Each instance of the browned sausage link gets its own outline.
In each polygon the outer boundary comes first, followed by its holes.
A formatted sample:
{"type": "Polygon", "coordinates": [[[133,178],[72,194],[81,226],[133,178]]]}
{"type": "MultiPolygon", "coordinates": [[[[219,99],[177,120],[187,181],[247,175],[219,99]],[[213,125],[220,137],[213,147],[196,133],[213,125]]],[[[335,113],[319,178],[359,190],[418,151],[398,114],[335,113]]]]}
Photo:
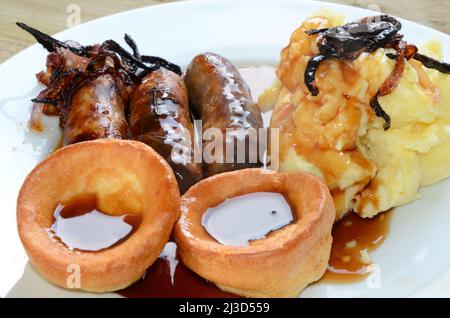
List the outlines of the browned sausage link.
{"type": "Polygon", "coordinates": [[[133,93],[130,104],[130,116],[129,121],[131,138],[145,143],[153,148],[166,159],[171,166],[177,178],[181,193],[185,192],[189,187],[201,179],[201,167],[193,161],[193,145],[194,139],[193,126],[190,120],[187,92],[183,79],[175,73],[168,70],[160,69],[147,75],[133,93]]]}
{"type": "Polygon", "coordinates": [[[109,74],[104,74],[97,77],[83,81],[72,95],[69,104],[69,111],[64,126],[64,144],[66,145],[82,141],[107,138],[110,139],[126,139],[127,135],[127,124],[125,114],[126,97],[120,85],[121,83],[116,82],[113,76],[109,74]]]}
{"type": "MultiPolygon", "coordinates": [[[[185,77],[185,81],[188,88],[190,101],[199,116],[202,120],[203,129],[204,133],[208,128],[219,128],[225,136],[226,129],[233,128],[240,131],[247,132],[253,127],[258,134],[258,129],[263,127],[261,115],[260,111],[257,106],[252,100],[250,91],[239,72],[233,64],[222,56],[212,53],[205,53],[195,57],[188,67],[185,77]]],[[[253,147],[248,147],[249,144],[247,139],[245,150],[246,150],[245,162],[240,164],[237,160],[236,142],[232,140],[234,144],[234,163],[203,163],[204,176],[208,176],[227,171],[251,167],[260,166],[259,160],[256,162],[250,162],[249,158],[258,158],[258,150],[253,147]]],[[[227,160],[226,147],[223,151],[223,162],[227,160]]],[[[203,147],[207,146],[206,142],[203,147]]],[[[226,138],[224,137],[224,145],[226,138]]]]}

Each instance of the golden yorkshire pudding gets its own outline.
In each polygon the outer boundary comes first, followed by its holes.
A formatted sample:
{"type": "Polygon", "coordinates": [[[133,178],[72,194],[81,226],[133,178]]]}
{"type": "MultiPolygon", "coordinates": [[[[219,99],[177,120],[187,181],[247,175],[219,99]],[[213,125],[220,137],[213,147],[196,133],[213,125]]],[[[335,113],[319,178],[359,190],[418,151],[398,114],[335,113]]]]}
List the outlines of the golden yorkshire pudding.
{"type": "Polygon", "coordinates": [[[118,140],[96,140],[69,145],[55,152],[35,168],[26,178],[19,193],[17,205],[17,218],[19,235],[32,264],[46,278],[52,283],[67,288],[73,288],[68,282],[69,275],[78,268],[80,276],[78,289],[94,292],[107,292],[125,288],[141,277],[158,256],[168,240],[174,224],[179,215],[180,196],[176,180],[170,166],[151,148],[141,142],[118,140]],[[86,251],[70,248],[50,235],[48,230],[53,226],[55,208],[85,194],[96,194],[98,210],[110,216],[130,214],[140,218],[140,224],[131,235],[116,245],[97,251],[86,251]]]}
{"type": "Polygon", "coordinates": [[[192,187],[181,197],[181,216],[174,228],[174,234],[181,259],[185,265],[201,276],[214,283],[223,290],[250,297],[296,297],[309,284],[321,278],[326,270],[332,242],[331,231],[335,216],[335,211],[332,199],[326,185],[318,178],[312,175],[300,172],[278,173],[262,169],[246,169],[219,174],[203,180],[192,187]],[[202,215],[210,208],[219,205],[227,199],[255,192],[277,192],[283,194],[290,204],[294,218],[294,222],[271,233],[265,238],[252,241],[246,246],[237,246],[223,245],[210,236],[202,224],[202,215]]]}

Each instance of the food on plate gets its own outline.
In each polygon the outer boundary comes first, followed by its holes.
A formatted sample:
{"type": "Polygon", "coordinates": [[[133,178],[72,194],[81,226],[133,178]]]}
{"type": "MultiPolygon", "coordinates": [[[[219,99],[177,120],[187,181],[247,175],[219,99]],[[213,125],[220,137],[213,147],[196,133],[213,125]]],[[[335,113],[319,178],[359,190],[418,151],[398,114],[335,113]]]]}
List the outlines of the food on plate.
{"type": "Polygon", "coordinates": [[[60,125],[64,131],[64,145],[86,140],[109,138],[116,139],[126,139],[128,135],[126,111],[130,94],[143,76],[156,69],[165,68],[181,73],[179,67],[160,58],[140,55],[134,42],[130,36],[125,36],[126,42],[133,48],[133,54],[129,53],[113,40],[108,40],[96,45],[84,46],[72,41],[62,42],[51,37],[22,23],[17,24],[36,38],[49,52],[47,59],[47,69],[37,75],[38,80],[47,87],[33,100],[34,104],[30,127],[41,130],[40,117],[42,112],[48,115],[60,114],[60,125]]]}
{"type": "Polygon", "coordinates": [[[49,51],[45,70],[37,74],[38,81],[47,87],[35,97],[30,124],[37,131],[42,129],[40,118],[42,114],[59,116],[64,138],[63,147],[41,163],[28,175],[20,191],[17,203],[17,223],[20,237],[32,264],[45,278],[59,286],[97,292],[105,292],[123,289],[139,279],[158,258],[171,257],[168,273],[173,289],[177,263],[181,260],[185,274],[200,285],[221,295],[233,294],[252,297],[296,297],[308,285],[320,279],[327,270],[364,275],[369,258],[364,239],[359,237],[360,242],[347,242],[348,235],[361,229],[347,227],[351,214],[332,232],[333,224],[352,210],[365,218],[418,198],[418,187],[436,182],[450,175],[450,65],[443,62],[439,44],[433,41],[420,49],[404,41],[399,20],[387,15],[363,18],[345,25],[342,18],[329,13],[322,13],[306,20],[292,35],[289,43],[281,52],[281,59],[276,71],[278,79],[260,98],[260,106],[253,102],[250,89],[236,67],[224,57],[214,53],[197,54],[188,66],[184,76],[178,66],[158,57],[142,55],[133,39],[124,35],[130,52],[111,39],[88,47],[71,41],[62,42],[22,23],[17,23],[49,51]],[[267,111],[273,105],[270,127],[279,128],[280,172],[255,168],[263,165],[260,131],[264,131],[261,110],[267,111]],[[202,164],[195,159],[196,133],[202,133],[202,164]],[[336,238],[336,247],[332,247],[332,236],[343,227],[347,236],[336,238]],[[191,119],[202,119],[202,127],[197,132],[191,119]],[[78,269],[79,279],[70,274],[78,269]]]}
{"type": "Polygon", "coordinates": [[[128,139],[128,137],[145,142],[161,154],[172,165],[182,192],[201,178],[201,168],[191,160],[193,131],[189,112],[186,88],[181,77],[181,70],[178,66],[158,57],[141,55],[135,42],[129,35],[125,35],[125,40],[134,52],[130,53],[112,40],[90,46],[83,46],[72,41],[62,42],[51,37],[22,23],[17,24],[34,36],[48,51],[46,69],[37,75],[39,81],[47,87],[33,100],[34,104],[30,124],[36,130],[42,129],[40,122],[41,113],[60,116],[60,125],[63,129],[64,146],[81,141],[99,139],[128,139]]]}
{"type": "Polygon", "coordinates": [[[159,152],[172,167],[179,184],[181,193],[185,192],[189,187],[201,179],[201,166],[194,162],[193,154],[194,133],[190,115],[187,90],[182,77],[172,71],[161,69],[149,73],[134,90],[130,102],[130,113],[129,122],[131,139],[137,140],[145,143],[159,152]]]}
{"type": "MultiPolygon", "coordinates": [[[[50,282],[65,288],[75,288],[95,292],[106,292],[125,288],[140,278],[148,267],[154,262],[168,240],[175,222],[179,215],[180,198],[176,179],[170,167],[161,156],[149,147],[139,142],[119,140],[97,140],[73,144],[56,151],[40,164],[28,175],[21,188],[17,203],[17,221],[20,238],[33,266],[50,282]],[[132,232],[122,228],[121,240],[101,247],[85,248],[80,245],[72,246],[72,242],[81,242],[77,237],[56,237],[62,227],[70,220],[81,222],[86,211],[82,207],[91,207],[91,203],[75,201],[87,196],[95,199],[96,215],[103,214],[102,222],[107,218],[129,215],[139,218],[140,222],[132,232]],[[71,215],[63,215],[68,206],[72,211],[71,215]],[[77,281],[76,272],[80,275],[78,279],[79,285],[69,285],[77,281]]],[[[104,224],[96,230],[104,235],[105,229],[100,229],[104,224]]],[[[87,232],[83,231],[77,236],[85,236],[87,232]]],[[[112,231],[111,236],[119,235],[112,231]]]]}
{"type": "MultiPolygon", "coordinates": [[[[215,175],[201,181],[192,187],[181,198],[181,215],[174,229],[174,238],[178,245],[179,255],[184,264],[199,275],[212,282],[222,289],[240,295],[254,297],[295,297],[309,284],[320,279],[325,272],[330,254],[331,242],[331,230],[335,216],[335,212],[332,199],[326,186],[318,177],[300,172],[279,173],[262,169],[244,169],[215,175]],[[281,228],[267,234],[265,238],[253,240],[244,245],[224,245],[212,237],[202,225],[202,218],[209,208],[214,208],[229,199],[257,192],[282,193],[292,208],[293,222],[281,228]]],[[[267,205],[267,211],[261,210],[261,214],[272,213],[272,207],[267,205]]]]}
{"type": "Polygon", "coordinates": [[[67,112],[64,118],[64,129],[63,133],[64,139],[64,145],[70,144],[82,141],[107,138],[112,139],[126,139],[128,126],[125,116],[125,108],[128,98],[128,94],[122,82],[116,79],[113,75],[106,73],[100,73],[86,78],[80,81],[72,92],[67,92],[70,96],[66,106],[67,112]]]}
{"type": "Polygon", "coordinates": [[[271,127],[280,127],[280,169],[284,171],[295,170],[307,171],[320,177],[326,182],[334,199],[338,220],[352,209],[362,217],[373,217],[378,213],[414,200],[419,196],[419,187],[436,182],[450,175],[450,164],[441,158],[449,158],[450,125],[450,65],[439,61],[443,57],[439,46],[435,41],[419,50],[413,45],[406,43],[398,32],[402,24],[394,18],[386,15],[365,18],[346,24],[336,15],[324,13],[308,19],[291,35],[290,42],[281,52],[281,59],[277,69],[278,82],[274,85],[278,95],[271,120],[271,127]]]}
{"type": "MultiPolygon", "coordinates": [[[[206,177],[222,172],[250,167],[256,167],[261,165],[258,154],[258,147],[251,147],[252,141],[256,144],[259,130],[263,125],[260,111],[252,99],[250,91],[236,67],[223,57],[214,53],[205,53],[196,56],[189,65],[184,78],[188,89],[190,102],[194,109],[194,113],[202,120],[202,129],[204,133],[212,128],[218,129],[224,137],[223,144],[224,151],[220,154],[213,154],[218,160],[209,163],[204,157],[203,172],[206,177]],[[245,141],[245,158],[240,162],[237,149],[237,141],[245,141]]],[[[204,142],[203,148],[204,152],[216,141],[212,137],[210,142],[204,142]]]]}

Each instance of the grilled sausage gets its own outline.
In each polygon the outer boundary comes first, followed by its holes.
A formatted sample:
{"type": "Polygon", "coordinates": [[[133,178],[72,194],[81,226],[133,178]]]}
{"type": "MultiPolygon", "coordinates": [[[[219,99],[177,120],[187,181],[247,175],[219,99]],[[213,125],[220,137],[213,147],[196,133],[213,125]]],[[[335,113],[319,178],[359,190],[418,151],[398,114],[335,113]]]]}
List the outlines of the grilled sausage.
{"type": "Polygon", "coordinates": [[[84,80],[74,91],[70,98],[67,117],[64,124],[64,145],[70,144],[82,141],[107,138],[110,139],[127,139],[127,123],[125,115],[125,106],[127,102],[126,94],[120,83],[111,75],[106,73],[93,78],[84,80]]]}
{"type": "MultiPolygon", "coordinates": [[[[210,128],[217,128],[222,132],[224,148],[222,154],[218,156],[219,162],[203,163],[203,175],[210,176],[222,172],[246,168],[260,166],[257,147],[250,147],[247,134],[251,128],[255,128],[254,132],[258,133],[258,129],[263,127],[262,119],[260,111],[252,99],[249,88],[234,65],[222,56],[212,53],[204,53],[195,57],[189,65],[185,76],[185,80],[189,93],[190,102],[196,113],[202,120],[203,133],[210,128]],[[245,162],[239,162],[237,154],[237,141],[226,139],[234,135],[226,133],[227,129],[235,129],[235,138],[240,139],[245,138],[245,162]],[[227,154],[227,145],[230,141],[233,148],[234,154],[227,154]],[[226,158],[231,158],[232,163],[226,158]],[[256,157],[256,161],[251,159],[256,157]]],[[[208,143],[203,144],[205,156],[205,147],[208,147],[208,143]]]]}
{"type": "Polygon", "coordinates": [[[194,163],[192,150],[194,137],[193,126],[190,120],[187,92],[183,79],[175,73],[162,68],[147,75],[134,91],[130,103],[130,116],[129,121],[131,138],[145,143],[153,148],[166,159],[173,169],[179,185],[181,194],[185,192],[189,187],[201,179],[201,168],[198,164],[194,163]]]}

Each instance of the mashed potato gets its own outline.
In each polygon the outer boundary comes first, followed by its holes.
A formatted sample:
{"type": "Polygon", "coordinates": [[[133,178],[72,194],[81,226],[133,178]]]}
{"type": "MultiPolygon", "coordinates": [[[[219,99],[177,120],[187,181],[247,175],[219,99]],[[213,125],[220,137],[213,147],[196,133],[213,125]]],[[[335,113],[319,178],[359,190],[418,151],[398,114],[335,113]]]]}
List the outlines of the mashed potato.
{"type": "MultiPolygon", "coordinates": [[[[338,219],[351,209],[363,217],[373,217],[378,213],[419,198],[419,186],[431,184],[450,176],[450,76],[423,67],[420,62],[413,60],[406,63],[406,68],[398,87],[390,94],[379,98],[380,105],[391,116],[391,128],[385,131],[382,119],[375,116],[369,105],[370,100],[393,69],[394,62],[386,56],[388,49],[379,49],[370,54],[364,53],[354,61],[326,60],[318,69],[316,79],[321,94],[312,97],[302,81],[306,65],[310,57],[318,53],[315,36],[307,36],[304,31],[308,29],[328,27],[343,23],[341,18],[327,14],[322,14],[307,20],[292,34],[289,45],[282,50],[280,63],[277,69],[278,82],[274,86],[278,91],[270,126],[280,128],[280,170],[300,170],[312,173],[323,179],[329,187],[335,201],[338,219]]],[[[442,60],[441,48],[438,42],[432,41],[419,50],[428,55],[442,60]]]]}

